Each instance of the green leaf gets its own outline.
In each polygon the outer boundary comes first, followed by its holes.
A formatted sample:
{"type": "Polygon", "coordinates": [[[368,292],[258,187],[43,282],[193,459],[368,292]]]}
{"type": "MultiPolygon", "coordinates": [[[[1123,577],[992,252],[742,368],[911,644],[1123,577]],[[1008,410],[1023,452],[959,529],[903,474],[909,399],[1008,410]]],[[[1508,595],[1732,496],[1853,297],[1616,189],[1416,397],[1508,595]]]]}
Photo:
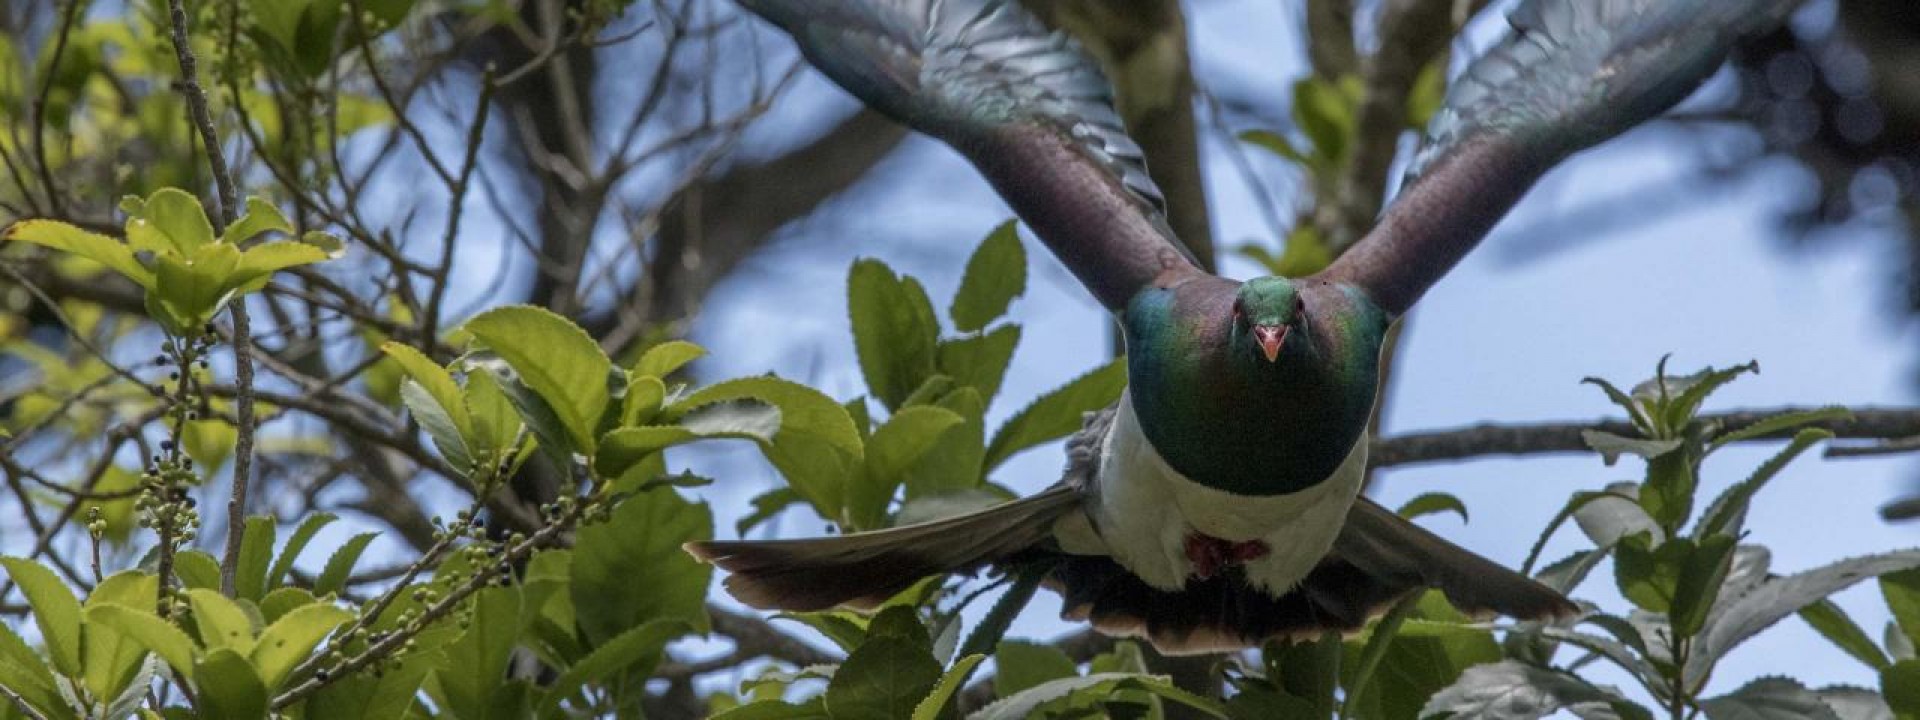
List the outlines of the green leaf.
{"type": "Polygon", "coordinates": [[[745,439],[764,444],[772,442],[781,425],[781,413],[777,407],[757,400],[744,399],[717,402],[691,410],[678,419],[680,424],[619,428],[601,437],[601,447],[595,454],[595,471],[608,478],[618,478],[650,456],[668,447],[705,439],[745,439]]]}
{"type": "Polygon", "coordinates": [[[459,671],[438,673],[437,678],[448,707],[458,718],[514,717],[503,694],[513,692],[501,682],[520,634],[531,614],[522,612],[521,587],[489,587],[475,594],[466,630],[445,649],[450,658],[457,658],[459,671]]]}
{"type": "Polygon", "coordinates": [[[1023,641],[1002,641],[994,654],[997,670],[992,680],[997,696],[1007,697],[1049,681],[1077,676],[1076,665],[1064,652],[1052,646],[1023,641]]]}
{"type": "Polygon", "coordinates": [[[1730,487],[1712,502],[1702,516],[1696,531],[1697,536],[1719,533],[1734,535],[1741,533],[1748,507],[1756,494],[1790,462],[1814,444],[1834,436],[1830,431],[1815,428],[1800,431],[1787,446],[1770,458],[1745,480],[1730,487]]]}
{"type": "Polygon", "coordinates": [[[1559,709],[1577,706],[1593,706],[1615,708],[1626,702],[1623,698],[1564,671],[1527,665],[1513,660],[1504,660],[1500,662],[1476,666],[1465,671],[1456,683],[1432,697],[1420,712],[1420,717],[1443,714],[1456,720],[1503,720],[1522,717],[1543,717],[1559,709]]]}
{"type": "Polygon", "coordinates": [[[690,630],[686,623],[676,620],[656,620],[627,630],[596,648],[588,655],[562,672],[547,688],[544,703],[550,711],[557,711],[561,703],[590,683],[597,682],[637,667],[641,675],[650,674],[653,666],[663,656],[665,644],[690,630]]]}
{"type": "Polygon", "coordinates": [[[798,622],[819,633],[835,643],[842,651],[851,652],[866,638],[868,619],[864,616],[849,610],[830,610],[810,612],[788,612],[775,614],[774,619],[798,622]]]}
{"type": "Polygon", "coordinates": [[[867,445],[866,464],[858,483],[851,488],[847,498],[848,515],[860,530],[874,528],[883,524],[888,505],[906,478],[908,470],[950,430],[964,421],[959,415],[949,410],[932,406],[913,406],[897,411],[886,423],[876,430],[867,445]]]}
{"type": "Polygon", "coordinates": [[[264,596],[267,585],[267,573],[276,539],[277,523],[273,518],[258,515],[248,517],[245,522],[243,537],[235,575],[235,596],[257,602],[264,596]]]}
{"type": "Polygon", "coordinates": [[[315,580],[313,591],[318,595],[341,592],[354,566],[368,545],[379,533],[368,532],[355,535],[344,543],[330,556],[321,573],[315,580]]]}
{"type": "Polygon", "coordinates": [[[975,669],[987,656],[975,654],[958,659],[940,678],[931,692],[915,706],[910,720],[937,720],[975,669]]]}
{"type": "Polygon", "coordinates": [[[52,659],[52,665],[61,674],[77,678],[83,672],[82,649],[81,606],[74,594],[52,571],[33,561],[20,558],[3,557],[0,562],[16,585],[25,596],[32,610],[32,614],[52,659]]]}
{"type": "Polygon", "coordinates": [[[266,575],[265,584],[268,588],[278,588],[292,570],[295,562],[317,532],[325,526],[337,519],[333,514],[325,512],[316,512],[304,519],[284,545],[266,575]]]}
{"type": "Polygon", "coordinates": [[[1761,631],[1803,608],[1865,579],[1899,571],[1920,568],[1920,550],[1906,550],[1852,558],[1781,578],[1768,579],[1713,614],[1702,633],[1697,637],[1686,667],[1686,678],[1705,679],[1708,670],[1731,650],[1761,631]]]}
{"type": "Polygon", "coordinates": [[[1691,637],[1703,627],[1709,611],[1715,603],[1732,563],[1735,537],[1723,534],[1700,537],[1683,562],[1676,582],[1670,618],[1671,629],[1681,637],[1691,637]]]}
{"type": "Polygon", "coordinates": [[[941,667],[933,658],[926,642],[893,636],[870,639],[853,652],[834,674],[824,695],[826,708],[835,720],[894,720],[911,716],[919,702],[933,690],[942,675],[941,667]]]}
{"type": "Polygon", "coordinates": [[[1893,627],[1901,631],[1911,644],[1920,645],[1920,568],[1889,573],[1880,576],[1878,585],[1893,617],[1893,627]]]}
{"type": "Polygon", "coordinates": [[[1026,285],[1026,257],[1016,230],[1016,222],[1010,219],[992,231],[970,257],[949,313],[956,330],[962,332],[976,332],[1005,314],[1012,300],[1023,293],[1026,285]]]}
{"type": "Polygon", "coordinates": [[[818,438],[836,449],[855,457],[862,455],[863,443],[850,415],[840,403],[810,387],[779,378],[767,376],[734,379],[714,384],[695,391],[674,404],[679,407],[696,407],[726,400],[749,398],[770,403],[780,408],[782,421],[781,436],[806,435],[818,438]]]}
{"type": "Polygon", "coordinates": [[[1666,379],[1667,390],[1673,397],[1665,408],[1665,421],[1670,428],[1681,428],[1688,424],[1708,396],[1729,382],[1748,372],[1759,373],[1757,361],[1724,369],[1706,368],[1692,375],[1666,379]]]}
{"type": "Polygon", "coordinates": [[[1597,377],[1585,377],[1581,382],[1599,387],[1612,402],[1626,411],[1635,427],[1644,435],[1653,435],[1657,430],[1638,401],[1608,381],[1597,377]]]}
{"type": "MultiPolygon", "coordinates": [[[[131,216],[126,226],[130,238],[150,230],[157,233],[160,238],[175,254],[188,257],[214,241],[213,228],[200,201],[190,194],[175,188],[161,188],[150,195],[138,207],[138,212],[128,211],[131,216]]],[[[142,249],[158,249],[159,243],[136,242],[134,246],[142,249]]]]}
{"type": "Polygon", "coordinates": [[[1649,515],[1670,534],[1678,534],[1680,528],[1692,514],[1698,482],[1698,446],[1690,443],[1676,451],[1648,461],[1646,479],[1639,492],[1639,502],[1649,515]]]}
{"type": "Polygon", "coordinates": [[[1659,439],[1629,438],[1601,431],[1589,430],[1581,430],[1582,440],[1588,447],[1602,455],[1603,462],[1609,465],[1615,464],[1621,455],[1634,455],[1650,460],[1667,454],[1680,447],[1682,439],[1659,439]]]}
{"type": "Polygon", "coordinates": [[[1035,716],[1040,706],[1057,699],[1074,695],[1100,698],[1130,690],[1140,690],[1181,703],[1210,717],[1227,718],[1226,708],[1218,702],[1198,696],[1178,688],[1164,677],[1129,673],[1096,673],[1084,676],[1060,679],[1047,682],[1002,699],[969,716],[969,720],[1024,720],[1035,716]]]}
{"type": "Polygon", "coordinates": [[[317,645],[336,628],[353,618],[353,614],[329,604],[311,604],[292,611],[265,629],[250,654],[263,682],[270,689],[277,689],[295,667],[307,659],[317,645]]]}
{"type": "Polygon", "coordinates": [[[174,565],[174,573],[181,581],[183,587],[189,589],[218,589],[220,584],[220,569],[217,560],[203,551],[189,550],[176,555],[174,565]]]}
{"type": "Polygon", "coordinates": [[[296,230],[275,205],[261,197],[251,196],[245,200],[245,211],[233,224],[228,226],[222,234],[221,241],[231,245],[240,246],[260,235],[269,232],[278,232],[291,236],[296,230]]]}
{"type": "Polygon", "coordinates": [[[133,248],[107,236],[85,231],[75,226],[53,220],[26,220],[9,225],[0,237],[0,241],[22,241],[73,254],[101,264],[131,280],[149,291],[155,287],[155,275],[135,258],[133,248]]]}
{"type": "Polygon", "coordinates": [[[1355,125],[1354,106],[1336,85],[1324,78],[1309,77],[1295,82],[1292,115],[1301,130],[1313,142],[1315,154],[1338,164],[1345,163],[1355,125]]]}
{"type": "Polygon", "coordinates": [[[1238,139],[1271,152],[1278,156],[1301,165],[1309,165],[1309,159],[1302,153],[1293,147],[1291,142],[1281,135],[1265,130],[1252,130],[1243,132],[1239,135],[1238,139]]]}
{"type": "Polygon", "coordinates": [[[459,421],[448,413],[432,396],[432,391],[413,379],[406,379],[401,385],[400,396],[413,418],[426,431],[441,455],[452,469],[465,477],[479,471],[475,457],[458,425],[459,421]]]}
{"type": "Polygon", "coordinates": [[[29,646],[4,623],[0,623],[0,687],[5,687],[50,718],[66,718],[74,716],[56,685],[65,681],[57,680],[45,660],[29,646]]]}
{"type": "Polygon", "coordinates": [[[200,708],[207,717],[229,720],[244,720],[266,717],[268,708],[268,692],[251,663],[239,652],[230,648],[220,648],[210,652],[196,665],[194,676],[198,678],[200,708]]]}
{"type": "Polygon", "coordinates": [[[647,425],[653,423],[662,410],[667,392],[665,385],[658,377],[646,376],[635,373],[629,375],[627,390],[622,402],[620,425],[624,427],[634,427],[647,425]]]}
{"type": "Polygon", "coordinates": [[[465,328],[513,368],[523,382],[553,410],[577,448],[589,454],[596,448],[598,423],[610,399],[606,380],[612,363],[596,343],[577,326],[548,310],[530,306],[512,306],[493,309],[468,321],[465,328]]]}
{"type": "Polygon", "coordinates": [[[1885,670],[1892,662],[1866,632],[1851,619],[1844,610],[1830,600],[1824,599],[1799,609],[1798,615],[1817,632],[1849,655],[1876,670],[1885,670]]]}
{"type": "Polygon", "coordinates": [[[268,592],[259,604],[262,621],[269,626],[294,610],[318,602],[313,593],[303,587],[283,586],[268,592]]]}
{"type": "Polygon", "coordinates": [[[1812,423],[1850,419],[1854,414],[1843,406],[1828,406],[1807,411],[1787,412],[1771,416],[1739,429],[1723,433],[1714,437],[1708,447],[1710,451],[1731,443],[1766,437],[1812,423]]]}
{"type": "MultiPolygon", "coordinates": [[[[467,447],[466,439],[476,438],[475,427],[463,392],[448,370],[415,348],[394,340],[380,344],[380,351],[396,362],[410,379],[420,387],[438,410],[443,422],[451,424],[455,436],[449,440],[458,439],[463,450],[467,447]]],[[[415,403],[408,404],[425,425],[421,408],[412,407],[415,403]]],[[[464,470],[468,465],[463,463],[455,466],[464,470]]]]}
{"type": "Polygon", "coordinates": [[[860,259],[853,264],[848,277],[849,310],[858,360],[872,394],[890,410],[899,409],[907,397],[934,372],[939,324],[924,290],[914,278],[896,276],[885,264],[873,259],[860,259]]]}
{"type": "Polygon", "coordinates": [[[707,354],[707,350],[696,344],[681,340],[672,340],[650,347],[633,366],[632,371],[637,375],[664,379],[688,363],[707,354]]]}
{"type": "Polygon", "coordinates": [[[481,371],[467,374],[463,396],[473,422],[474,435],[470,440],[470,449],[480,454],[508,454],[516,445],[524,425],[518,413],[492,373],[481,371]]]}
{"type": "MultiPolygon", "coordinates": [[[[89,622],[82,622],[84,685],[95,699],[114,699],[120,697],[141,673],[148,652],[140,644],[111,628],[89,622]]],[[[155,607],[158,595],[158,577],[135,570],[128,570],[109,576],[96,585],[83,603],[83,612],[96,606],[114,604],[132,607],[155,607]]]]}
{"type": "Polygon", "coordinates": [[[1410,520],[1428,515],[1450,512],[1457,514],[1464,523],[1469,522],[1468,512],[1463,502],[1456,496],[1442,492],[1430,492],[1418,496],[1403,504],[1397,511],[1399,515],[1410,520]]]}
{"type": "Polygon", "coordinates": [[[937,353],[937,365],[939,372],[951,377],[956,384],[976,389],[984,399],[989,401],[997,395],[1021,335],[1020,325],[1004,324],[984,334],[939,342],[937,353]]]}
{"type": "Polygon", "coordinates": [[[177,335],[196,336],[204,332],[203,328],[231,297],[233,287],[228,281],[240,259],[239,251],[226,244],[207,244],[185,257],[169,254],[156,255],[155,287],[146,298],[146,308],[162,325],[177,335]]]}
{"type": "Polygon", "coordinates": [[[1700,707],[1708,720],[1842,720],[1831,707],[1817,695],[1796,681],[1780,677],[1764,677],[1753,681],[1731,693],[1700,701],[1700,707]]]}
{"type": "Polygon", "coordinates": [[[251,654],[255,640],[255,628],[252,621],[242,607],[216,591],[197,589],[188,591],[189,601],[195,626],[201,639],[202,645],[209,649],[228,648],[243,654],[251,654]]]}
{"type": "Polygon", "coordinates": [[[1675,589],[1686,561],[1693,554],[1694,546],[1691,538],[1675,538],[1653,548],[1644,534],[1624,537],[1615,548],[1615,567],[1616,581],[1623,595],[1638,607],[1651,612],[1666,613],[1672,609],[1675,589]]]}
{"type": "Polygon", "coordinates": [[[1882,691],[1889,707],[1904,718],[1920,715],[1920,660],[1907,659],[1894,664],[1880,673],[1882,691]]]}
{"type": "Polygon", "coordinates": [[[932,446],[910,465],[905,476],[906,499],[910,501],[942,494],[968,491],[977,488],[984,480],[983,465],[985,436],[985,404],[979,391],[969,387],[962,387],[942,398],[935,406],[951,411],[962,420],[940,435],[932,446]]]}
{"type": "Polygon", "coordinates": [[[613,510],[609,521],[581,528],[572,554],[570,595],[583,635],[595,645],[606,642],[630,629],[660,619],[683,620],[700,630],[706,626],[704,599],[712,569],[679,549],[684,543],[712,537],[711,513],[705,504],[690,503],[671,490],[659,489],[629,497],[613,510]]]}
{"type": "Polygon", "coordinates": [[[1017,452],[1070,434],[1081,428],[1082,414],[1108,406],[1119,398],[1127,383],[1125,359],[1116,359],[1037,399],[1012,417],[996,431],[988,446],[984,467],[990,470],[1017,452]]]}
{"type": "Polygon", "coordinates": [[[255,292],[265,287],[274,273],[293,267],[321,262],[329,259],[329,253],[321,247],[303,242],[275,242],[256,246],[244,251],[232,272],[226,279],[225,285],[243,294],[255,292]]]}

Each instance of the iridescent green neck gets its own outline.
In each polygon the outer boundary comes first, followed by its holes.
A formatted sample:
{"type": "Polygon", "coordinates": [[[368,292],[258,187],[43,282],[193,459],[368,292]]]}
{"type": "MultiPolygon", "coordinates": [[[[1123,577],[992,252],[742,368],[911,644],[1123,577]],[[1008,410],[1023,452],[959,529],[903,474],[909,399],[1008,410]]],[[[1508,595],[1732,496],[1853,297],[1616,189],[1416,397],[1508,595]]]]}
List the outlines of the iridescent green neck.
{"type": "Polygon", "coordinates": [[[1272,362],[1233,346],[1230,300],[1155,288],[1138,294],[1122,316],[1127,335],[1131,398],[1147,438],[1173,468],[1197,483],[1243,495],[1275,495],[1300,491],[1330,477],[1365,431],[1377,392],[1379,352],[1389,318],[1356,289],[1324,286],[1307,290],[1306,321],[1294,331],[1307,335],[1272,362]]]}

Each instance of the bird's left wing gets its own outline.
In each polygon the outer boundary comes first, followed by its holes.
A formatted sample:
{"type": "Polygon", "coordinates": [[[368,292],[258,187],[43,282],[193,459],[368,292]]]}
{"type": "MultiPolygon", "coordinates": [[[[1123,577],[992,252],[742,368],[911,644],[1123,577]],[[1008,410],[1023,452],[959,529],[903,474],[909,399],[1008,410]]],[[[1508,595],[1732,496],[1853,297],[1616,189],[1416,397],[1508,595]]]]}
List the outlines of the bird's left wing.
{"type": "Polygon", "coordinates": [[[1402,314],[1473,247],[1542,174],[1568,155],[1602,142],[1678,103],[1718,68],[1736,41],[1776,27],[1801,0],[1527,0],[1510,17],[1513,33],[1476,61],[1453,83],[1442,110],[1430,121],[1424,146],[1413,161],[1405,187],[1374,229],[1319,276],[1323,279],[1355,284],[1392,316],[1402,314]]]}
{"type": "Polygon", "coordinates": [[[1112,105],[1110,88],[1094,61],[1072,40],[1049,30],[1014,0],[740,0],[744,6],[789,32],[812,64],[870,106],[915,129],[945,141],[974,163],[1020,216],[1107,308],[1119,312],[1136,292],[1166,275],[1199,272],[1196,265],[1165,223],[1163,198],[1148,176],[1140,148],[1128,137],[1112,105]]]}

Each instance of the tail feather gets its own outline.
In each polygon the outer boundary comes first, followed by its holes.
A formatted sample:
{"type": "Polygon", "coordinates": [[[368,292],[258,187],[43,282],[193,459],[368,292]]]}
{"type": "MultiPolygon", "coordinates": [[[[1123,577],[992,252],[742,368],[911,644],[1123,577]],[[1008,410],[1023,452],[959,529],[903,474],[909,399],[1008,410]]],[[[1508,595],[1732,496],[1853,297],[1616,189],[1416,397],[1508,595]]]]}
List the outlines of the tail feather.
{"type": "Polygon", "coordinates": [[[1146,638],[1162,653],[1177,655],[1235,651],[1258,646],[1271,639],[1308,639],[1330,631],[1353,633],[1409,593],[1431,588],[1440,589],[1458,609],[1475,614],[1497,613],[1525,620],[1573,615],[1578,609],[1560,594],[1532,580],[1452,544],[1363,498],[1357,500],[1333,551],[1292,590],[1276,598],[1248,583],[1237,568],[1204,580],[1191,580],[1178,592],[1153,588],[1107,557],[1065,556],[1044,585],[1063,595],[1063,618],[1088,621],[1105,634],[1146,638]]]}
{"type": "Polygon", "coordinates": [[[844,604],[872,607],[930,575],[974,569],[1027,550],[1051,537],[1053,521],[1080,505],[1080,495],[1072,488],[1061,484],[1042,493],[956,517],[889,529],[810,539],[755,541],[710,541],[689,543],[683,547],[691,554],[731,573],[724,585],[738,601],[755,608],[800,611],[822,610],[844,604]]]}

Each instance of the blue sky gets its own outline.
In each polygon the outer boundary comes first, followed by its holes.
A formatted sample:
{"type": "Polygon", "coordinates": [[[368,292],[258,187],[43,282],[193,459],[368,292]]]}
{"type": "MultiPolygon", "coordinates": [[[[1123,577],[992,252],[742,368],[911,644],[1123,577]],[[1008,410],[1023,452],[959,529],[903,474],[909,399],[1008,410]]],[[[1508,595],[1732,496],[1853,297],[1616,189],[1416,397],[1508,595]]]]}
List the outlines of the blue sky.
{"type": "MultiPolygon", "coordinates": [[[[1804,179],[1785,162],[1745,176],[1721,193],[1697,193],[1658,211],[1628,207],[1600,228],[1565,223],[1569,212],[1633,188],[1685,182],[1698,157],[1673,134],[1649,129],[1578,157],[1547,177],[1474,254],[1425,298],[1411,317],[1403,363],[1386,400],[1389,434],[1481,423],[1597,419],[1613,410],[1581,377],[1595,375],[1630,384],[1646,377],[1664,353],[1680,371],[1759,360],[1763,373],[1740,380],[1716,396],[1709,409],[1829,404],[1906,406],[1915,402],[1914,326],[1898,318],[1894,279],[1905,261],[1880,231],[1868,224],[1802,252],[1776,230],[1774,216],[1804,179]]],[[[853,257],[874,256],[921,278],[940,305],[957,284],[956,270],[980,237],[1011,214],[970,167],[936,142],[915,138],[844,199],[795,225],[711,297],[693,335],[717,353],[697,368],[708,379],[772,371],[813,382],[840,398],[862,392],[845,316],[844,273],[853,257]]],[[[1752,508],[1750,540],[1772,547],[1774,572],[1790,573],[1852,555],[1915,546],[1920,528],[1886,524],[1874,513],[1880,503],[1912,486],[1916,468],[1908,459],[1828,461],[1809,456],[1781,476],[1752,508]]],[[[1630,459],[1611,469],[1590,455],[1415,466],[1384,473],[1375,496],[1390,505],[1423,492],[1445,490],[1465,499],[1474,520],[1435,519],[1427,525],[1468,547],[1512,566],[1570,492],[1637,477],[1642,468],[1630,459]]],[[[1107,347],[1109,319],[1063,268],[1029,237],[1030,285],[1012,314],[1027,330],[989,424],[1003,420],[1028,399],[1099,363],[1107,347]]],[[[1198,75],[1204,83],[1269,88],[1278,105],[1303,64],[1298,39],[1274,30],[1297,27],[1284,3],[1229,0],[1189,6],[1198,75]]],[[[1838,682],[1875,685],[1874,675],[1790,618],[1731,656],[1710,688],[1725,692],[1758,675],[1789,673],[1815,686],[1838,682]]],[[[1245,185],[1217,143],[1208,148],[1207,168],[1216,240],[1226,246],[1270,236],[1245,185]]],[[[742,450],[729,449],[698,459],[723,480],[708,491],[725,529],[747,499],[779,481],[742,450]]],[[[765,123],[784,131],[823,124],[853,106],[817,76],[805,79],[765,123]]],[[[1025,491],[1056,480],[1063,456],[1051,446],[1021,455],[995,475],[994,480],[1025,491]]],[[[1703,498],[1743,476],[1775,449],[1763,446],[1724,451],[1708,463],[1703,498]]],[[[1888,617],[1876,589],[1868,582],[1837,599],[1876,638],[1888,617]]],[[[1046,638],[1073,629],[1052,617],[1058,601],[1043,595],[1015,627],[1015,634],[1046,638]]],[[[1624,612],[1604,567],[1576,595],[1624,612]]],[[[1587,546],[1579,531],[1568,527],[1548,547],[1549,559],[1587,546]]],[[[818,523],[789,516],[776,530],[783,535],[816,534],[818,523]]],[[[1481,48],[1499,27],[1482,22],[1469,34],[1481,48]]],[[[1230,262],[1227,274],[1249,277],[1252,265],[1230,262]]],[[[1268,189],[1291,203],[1283,178],[1268,189]]]]}

